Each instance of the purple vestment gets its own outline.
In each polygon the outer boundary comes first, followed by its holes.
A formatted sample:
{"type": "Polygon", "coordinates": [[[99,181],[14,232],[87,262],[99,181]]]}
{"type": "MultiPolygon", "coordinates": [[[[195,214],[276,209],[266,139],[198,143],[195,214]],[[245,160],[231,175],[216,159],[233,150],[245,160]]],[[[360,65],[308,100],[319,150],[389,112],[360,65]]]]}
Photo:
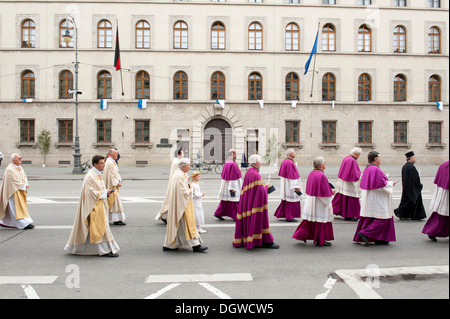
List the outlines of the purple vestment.
{"type": "Polygon", "coordinates": [[[232,160],[227,160],[224,165],[221,176],[222,179],[227,181],[232,180],[236,180],[242,177],[241,172],[238,165],[232,160]]]}
{"type": "Polygon", "coordinates": [[[351,156],[347,156],[343,160],[339,170],[338,177],[342,180],[351,182],[358,181],[361,175],[361,172],[359,167],[355,158],[351,156]]]}
{"type": "Polygon", "coordinates": [[[387,177],[376,164],[369,164],[366,169],[365,169],[361,179],[360,188],[366,190],[372,190],[385,187],[388,181],[387,177]]]}
{"type": "Polygon", "coordinates": [[[447,161],[440,165],[440,166],[436,175],[434,182],[437,186],[448,190],[449,188],[449,161],[447,161]]]}
{"type": "Polygon", "coordinates": [[[327,178],[321,170],[315,169],[308,175],[306,186],[306,194],[310,196],[323,197],[328,197],[333,196],[332,190],[327,178]]]}
{"type": "Polygon", "coordinates": [[[245,176],[240,197],[238,212],[236,217],[235,230],[235,234],[233,242],[233,246],[238,247],[243,247],[250,249],[260,246],[264,243],[272,243],[274,240],[269,228],[268,209],[268,192],[267,187],[263,181],[257,169],[250,167],[245,176]]]}
{"type": "Polygon", "coordinates": [[[282,163],[280,167],[279,173],[278,175],[285,178],[290,179],[296,179],[300,178],[299,172],[292,159],[288,158],[286,158],[282,163]]]}
{"type": "MultiPolygon", "coordinates": [[[[338,193],[334,196],[332,204],[333,206],[333,214],[341,216],[348,219],[355,218],[359,219],[360,215],[360,203],[359,198],[348,196],[338,193]]],[[[361,172],[356,160],[353,156],[348,156],[343,159],[338,175],[338,178],[344,181],[349,182],[354,182],[359,180],[361,176],[361,172]]]]}
{"type": "MultiPolygon", "coordinates": [[[[287,201],[282,199],[280,204],[274,214],[275,218],[286,218],[286,221],[291,221],[295,219],[301,217],[301,207],[300,202],[293,202],[287,201]]],[[[300,177],[298,170],[294,163],[292,159],[286,158],[281,164],[278,176],[288,179],[299,179],[300,177]]]]}

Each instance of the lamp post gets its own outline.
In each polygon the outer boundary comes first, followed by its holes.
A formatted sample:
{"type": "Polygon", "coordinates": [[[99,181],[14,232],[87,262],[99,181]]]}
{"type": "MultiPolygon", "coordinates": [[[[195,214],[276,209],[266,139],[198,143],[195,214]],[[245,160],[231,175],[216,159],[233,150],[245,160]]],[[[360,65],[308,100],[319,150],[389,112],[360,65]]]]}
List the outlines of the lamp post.
{"type": "Polygon", "coordinates": [[[72,173],[75,174],[81,174],[83,171],[81,167],[81,157],[79,140],[78,131],[78,94],[82,94],[82,92],[78,91],[78,64],[77,39],[78,31],[76,25],[75,19],[70,16],[66,18],[66,29],[64,35],[62,36],[65,43],[68,44],[72,41],[73,37],[70,33],[69,28],[69,17],[72,21],[74,26],[74,31],[75,39],[74,43],[75,47],[75,90],[69,90],[68,93],[71,94],[71,93],[75,94],[75,134],[74,155],[73,153],[74,161],[74,167],[72,173]]]}

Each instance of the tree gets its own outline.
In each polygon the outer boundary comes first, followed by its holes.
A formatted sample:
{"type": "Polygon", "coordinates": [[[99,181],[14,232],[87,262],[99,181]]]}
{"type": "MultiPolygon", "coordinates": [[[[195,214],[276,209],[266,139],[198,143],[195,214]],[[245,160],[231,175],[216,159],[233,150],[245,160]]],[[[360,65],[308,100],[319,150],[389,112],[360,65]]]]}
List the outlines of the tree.
{"type": "Polygon", "coordinates": [[[50,131],[43,129],[38,136],[37,145],[37,146],[44,157],[44,165],[46,165],[46,157],[50,149],[51,141],[51,135],[50,131]]]}

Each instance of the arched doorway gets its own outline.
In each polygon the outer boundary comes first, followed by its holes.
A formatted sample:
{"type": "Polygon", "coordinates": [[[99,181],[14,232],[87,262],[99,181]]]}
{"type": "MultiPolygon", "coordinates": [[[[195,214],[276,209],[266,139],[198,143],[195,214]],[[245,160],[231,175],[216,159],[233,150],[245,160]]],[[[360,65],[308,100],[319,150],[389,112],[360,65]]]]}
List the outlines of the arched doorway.
{"type": "Polygon", "coordinates": [[[207,162],[215,161],[220,163],[224,163],[227,158],[228,150],[232,148],[232,129],[229,123],[222,119],[213,119],[206,124],[204,128],[203,137],[203,159],[207,162]]]}

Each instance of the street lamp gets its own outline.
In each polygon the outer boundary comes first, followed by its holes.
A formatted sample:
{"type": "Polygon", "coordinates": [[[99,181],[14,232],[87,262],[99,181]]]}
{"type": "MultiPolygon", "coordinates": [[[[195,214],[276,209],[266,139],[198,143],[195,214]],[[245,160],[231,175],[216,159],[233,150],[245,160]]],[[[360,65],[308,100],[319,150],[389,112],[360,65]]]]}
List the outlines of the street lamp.
{"type": "Polygon", "coordinates": [[[72,173],[75,174],[81,174],[83,171],[81,167],[81,157],[79,141],[78,130],[78,94],[82,94],[82,92],[78,91],[78,61],[77,56],[78,58],[77,45],[77,33],[78,33],[74,17],[70,16],[66,18],[66,29],[64,35],[62,36],[65,43],[68,44],[72,41],[73,37],[70,33],[69,26],[69,21],[71,20],[74,26],[75,40],[74,45],[75,43],[75,89],[67,91],[70,94],[75,94],[75,113],[76,111],[75,120],[75,134],[74,155],[73,153],[74,161],[74,167],[72,173]]]}

